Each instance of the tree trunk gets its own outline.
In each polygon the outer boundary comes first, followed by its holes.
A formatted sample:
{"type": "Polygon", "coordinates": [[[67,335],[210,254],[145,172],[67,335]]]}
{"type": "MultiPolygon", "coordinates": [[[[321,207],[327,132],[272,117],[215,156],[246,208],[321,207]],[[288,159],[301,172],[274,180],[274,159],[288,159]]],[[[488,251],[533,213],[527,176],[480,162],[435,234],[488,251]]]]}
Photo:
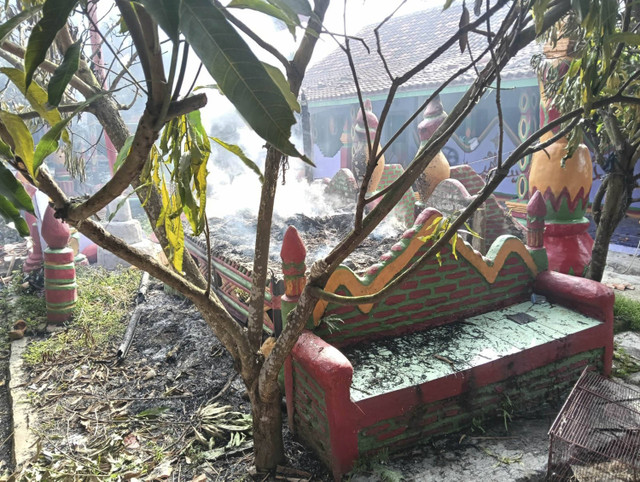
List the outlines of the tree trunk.
{"type": "Polygon", "coordinates": [[[597,227],[591,262],[586,274],[587,278],[598,281],[602,280],[605,267],[611,238],[616,228],[624,216],[629,205],[628,203],[627,182],[623,173],[618,172],[614,172],[609,175],[604,204],[597,227]]]}
{"type": "MultiPolygon", "coordinates": [[[[252,407],[255,465],[258,472],[267,472],[272,471],[284,461],[284,447],[282,433],[282,411],[281,404],[282,396],[279,389],[276,391],[276,395],[266,402],[262,400],[256,388],[250,391],[250,398],[252,407]]],[[[257,378],[254,387],[258,387],[257,378]]]]}

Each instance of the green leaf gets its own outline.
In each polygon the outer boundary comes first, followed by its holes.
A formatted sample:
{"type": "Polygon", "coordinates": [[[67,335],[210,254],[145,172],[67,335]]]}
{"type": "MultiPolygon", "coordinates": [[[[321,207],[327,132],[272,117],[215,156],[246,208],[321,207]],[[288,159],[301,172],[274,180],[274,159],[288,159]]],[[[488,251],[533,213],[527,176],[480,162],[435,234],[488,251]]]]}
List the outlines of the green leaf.
{"type": "Polygon", "coordinates": [[[300,113],[301,109],[296,97],[290,90],[290,86],[283,73],[276,67],[269,64],[263,62],[263,65],[269,74],[272,79],[276,84],[278,86],[290,107],[294,111],[300,113]]]}
{"type": "Polygon", "coordinates": [[[104,96],[106,92],[99,93],[89,98],[79,106],[76,109],[73,113],[50,128],[42,137],[36,146],[33,158],[33,170],[36,175],[45,158],[57,150],[59,146],[59,139],[66,131],[65,129],[68,123],[89,104],[98,98],[104,96]]]}
{"type": "MultiPolygon", "coordinates": [[[[13,68],[0,68],[0,72],[4,73],[18,88],[25,97],[32,107],[49,125],[54,126],[62,120],[62,117],[57,109],[47,110],[46,105],[48,100],[48,96],[46,92],[41,86],[33,81],[27,90],[23,71],[13,68]]],[[[68,133],[65,130],[62,135],[65,142],[69,143],[68,133]]]]}
{"type": "Polygon", "coordinates": [[[33,16],[35,13],[39,12],[42,7],[39,4],[24,10],[18,14],[6,21],[4,24],[0,25],[0,43],[2,43],[13,30],[21,23],[25,20],[33,16]]]}
{"type": "Polygon", "coordinates": [[[14,175],[4,164],[0,162],[0,195],[4,196],[6,199],[19,209],[23,209],[33,214],[34,210],[31,198],[24,188],[21,182],[18,181],[14,175]]]}
{"type": "Polygon", "coordinates": [[[30,85],[36,69],[45,59],[48,50],[51,46],[58,32],[65,24],[70,14],[78,0],[46,0],[43,6],[41,19],[34,27],[30,36],[24,58],[25,72],[25,84],[27,89],[30,85]]]}
{"type": "Polygon", "coordinates": [[[445,5],[443,7],[443,11],[446,10],[452,5],[453,1],[454,0],[446,0],[445,3],[445,5]]]}
{"type": "Polygon", "coordinates": [[[622,43],[630,45],[640,46],[640,34],[636,33],[628,32],[618,32],[607,36],[606,38],[606,42],[611,44],[616,43],[622,43]]]}
{"type": "Polygon", "coordinates": [[[179,39],[179,26],[180,2],[175,0],[140,0],[149,14],[150,14],[167,35],[173,42],[177,42],[179,39]]]}
{"type": "Polygon", "coordinates": [[[181,4],[180,17],[181,31],[227,98],[228,98],[257,134],[285,154],[296,157],[302,157],[290,140],[291,126],[296,122],[293,114],[282,92],[271,78],[261,63],[242,38],[228,22],[220,10],[207,0],[183,0],[181,4]]]}
{"type": "Polygon", "coordinates": [[[117,171],[127,157],[131,148],[133,142],[134,136],[132,135],[127,138],[123,146],[119,151],[116,158],[114,165],[114,172],[117,171]]]}
{"type": "Polygon", "coordinates": [[[589,6],[590,0],[571,0],[571,7],[575,12],[578,20],[581,24],[587,16],[589,12],[589,6]]]}
{"type": "Polygon", "coordinates": [[[63,120],[51,128],[42,136],[35,149],[33,160],[33,170],[36,175],[45,158],[51,154],[58,150],[60,137],[62,132],[74,116],[70,116],[63,120]]]}
{"type": "Polygon", "coordinates": [[[550,1],[551,0],[536,0],[532,8],[535,25],[536,35],[541,33],[544,23],[544,15],[550,1]]]}
{"type": "Polygon", "coordinates": [[[9,161],[13,161],[14,157],[14,154],[10,146],[4,142],[5,141],[0,140],[0,156],[4,157],[5,159],[9,161]]]}
{"type": "Polygon", "coordinates": [[[21,118],[17,115],[0,110],[0,119],[13,139],[15,155],[19,158],[32,178],[35,179],[35,174],[33,168],[33,155],[34,145],[33,138],[29,130],[21,118]]]}
{"type": "Polygon", "coordinates": [[[81,43],[79,41],[72,44],[65,53],[63,61],[55,71],[48,85],[48,104],[52,106],[58,106],[62,98],[64,92],[71,79],[78,69],[81,50],[81,43]]]}
{"type": "Polygon", "coordinates": [[[269,2],[276,6],[280,8],[285,8],[295,12],[295,14],[309,17],[312,16],[313,12],[312,8],[307,0],[269,0],[269,2]]]}
{"type": "Polygon", "coordinates": [[[17,208],[5,197],[0,195],[0,215],[4,218],[6,222],[14,222],[16,228],[21,236],[29,236],[29,231],[28,226],[25,220],[21,217],[19,212],[17,208]]]}
{"type": "Polygon", "coordinates": [[[143,410],[136,415],[136,417],[141,418],[154,418],[159,417],[169,410],[169,407],[163,406],[155,407],[143,410]]]}
{"type": "Polygon", "coordinates": [[[227,8],[250,9],[270,16],[283,22],[287,27],[291,33],[295,36],[295,30],[296,26],[300,26],[300,22],[298,16],[291,9],[287,12],[264,0],[232,0],[227,6],[227,8]]]}
{"type": "Polygon", "coordinates": [[[229,144],[216,137],[212,137],[211,139],[230,152],[234,154],[241,159],[244,164],[258,175],[261,183],[264,183],[264,178],[258,166],[250,159],[245,155],[243,151],[239,146],[235,145],[229,144]]]}

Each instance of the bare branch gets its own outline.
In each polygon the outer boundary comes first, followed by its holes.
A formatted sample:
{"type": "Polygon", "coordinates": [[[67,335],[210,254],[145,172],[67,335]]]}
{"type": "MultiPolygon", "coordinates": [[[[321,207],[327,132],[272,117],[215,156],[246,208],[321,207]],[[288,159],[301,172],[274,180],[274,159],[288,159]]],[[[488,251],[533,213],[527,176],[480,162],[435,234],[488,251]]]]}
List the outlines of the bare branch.
{"type": "Polygon", "coordinates": [[[227,10],[218,0],[214,0],[214,4],[220,11],[224,15],[226,19],[255,42],[256,44],[276,58],[285,68],[288,74],[291,67],[291,64],[286,57],[279,52],[274,46],[265,41],[260,36],[227,10]]]}

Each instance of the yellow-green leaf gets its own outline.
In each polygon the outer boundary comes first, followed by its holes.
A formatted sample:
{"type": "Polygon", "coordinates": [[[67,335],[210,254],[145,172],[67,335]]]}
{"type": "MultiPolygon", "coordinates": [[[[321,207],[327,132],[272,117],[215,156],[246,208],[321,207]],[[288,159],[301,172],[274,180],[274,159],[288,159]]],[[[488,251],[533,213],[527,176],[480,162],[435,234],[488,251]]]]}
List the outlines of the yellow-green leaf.
{"type": "Polygon", "coordinates": [[[14,151],[16,155],[24,165],[27,171],[35,181],[35,176],[33,163],[34,147],[33,137],[22,119],[17,115],[4,111],[0,111],[0,119],[12,137],[15,146],[14,151]]]}
{"type": "MultiPolygon", "coordinates": [[[[54,126],[62,120],[60,112],[56,109],[47,110],[46,106],[48,99],[48,94],[43,88],[33,81],[27,91],[25,81],[24,72],[18,69],[5,67],[6,68],[0,68],[0,72],[4,73],[21,92],[25,97],[31,106],[50,126],[54,126]]],[[[62,139],[67,143],[71,142],[65,129],[62,133],[62,139]]]]}
{"type": "Polygon", "coordinates": [[[77,2],[77,0],[46,0],[43,6],[42,13],[42,17],[33,29],[29,38],[24,58],[25,70],[25,85],[28,87],[31,83],[33,75],[38,66],[45,60],[48,49],[50,48],[58,32],[65,24],[67,19],[77,2]]]}

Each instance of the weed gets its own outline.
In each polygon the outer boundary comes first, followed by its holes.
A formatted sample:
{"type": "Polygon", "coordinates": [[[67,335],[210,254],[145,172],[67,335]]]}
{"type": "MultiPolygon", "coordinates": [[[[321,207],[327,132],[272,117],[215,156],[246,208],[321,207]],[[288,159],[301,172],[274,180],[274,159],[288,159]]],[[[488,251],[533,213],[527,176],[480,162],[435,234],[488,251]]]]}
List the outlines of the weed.
{"type": "Polygon", "coordinates": [[[472,420],[472,431],[476,432],[476,431],[481,433],[483,434],[487,431],[483,428],[484,418],[481,416],[478,417],[474,417],[472,420]]]}
{"type": "Polygon", "coordinates": [[[498,461],[494,466],[495,467],[502,465],[510,465],[515,463],[522,464],[522,460],[523,454],[519,454],[512,457],[504,456],[497,454],[493,452],[487,448],[481,446],[480,448],[488,455],[492,457],[498,461]]]}
{"type": "Polygon", "coordinates": [[[101,347],[117,336],[121,335],[126,327],[122,319],[128,312],[141,276],[138,270],[132,269],[110,272],[100,269],[79,267],[77,272],[78,298],[74,311],[73,320],[66,329],[44,340],[30,343],[25,354],[25,361],[32,365],[52,360],[66,352],[72,352],[81,349],[101,347]]]}
{"type": "Polygon", "coordinates": [[[615,299],[614,308],[614,318],[618,326],[621,326],[622,330],[626,329],[630,329],[634,331],[640,331],[640,302],[627,297],[618,295],[615,299]]]}
{"type": "Polygon", "coordinates": [[[18,272],[14,276],[7,290],[5,290],[3,297],[3,309],[11,313],[11,317],[5,316],[5,320],[9,326],[20,319],[24,320],[27,324],[28,330],[32,331],[39,325],[46,321],[46,305],[43,293],[38,290],[33,289],[33,280],[40,275],[33,273],[27,275],[18,272]]]}
{"type": "Polygon", "coordinates": [[[614,376],[622,378],[625,378],[632,374],[640,371],[640,364],[632,357],[628,354],[624,348],[616,346],[613,353],[614,367],[612,371],[614,376]]]}
{"type": "Polygon", "coordinates": [[[327,330],[331,335],[335,332],[339,331],[340,327],[339,325],[345,323],[342,319],[335,315],[329,315],[320,319],[319,325],[323,324],[326,325],[327,330]]]}
{"type": "Polygon", "coordinates": [[[514,409],[512,402],[507,394],[505,394],[504,398],[501,403],[501,409],[503,421],[504,423],[505,431],[509,431],[508,425],[512,420],[512,416],[514,409]]]}
{"type": "Polygon", "coordinates": [[[348,481],[355,475],[371,475],[376,477],[383,482],[401,482],[404,478],[401,473],[390,468],[387,465],[389,461],[388,450],[384,449],[374,454],[357,460],[352,470],[348,475],[348,481]]]}

